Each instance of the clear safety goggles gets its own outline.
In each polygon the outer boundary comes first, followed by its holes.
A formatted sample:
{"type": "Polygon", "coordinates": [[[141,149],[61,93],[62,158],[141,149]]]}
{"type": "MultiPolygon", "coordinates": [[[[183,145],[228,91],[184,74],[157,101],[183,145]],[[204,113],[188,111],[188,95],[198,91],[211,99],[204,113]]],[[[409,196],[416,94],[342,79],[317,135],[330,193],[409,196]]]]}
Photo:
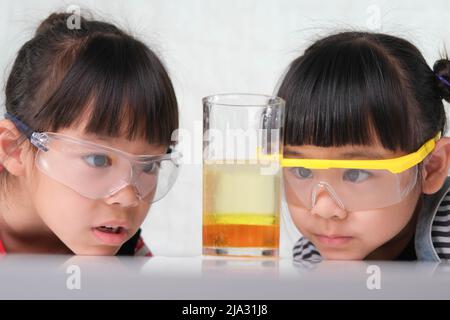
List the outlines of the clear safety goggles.
{"type": "Polygon", "coordinates": [[[418,177],[418,164],[424,160],[427,155],[433,151],[436,142],[440,137],[440,133],[433,138],[429,140],[416,152],[397,158],[377,160],[341,160],[282,158],[283,175],[285,194],[287,202],[295,206],[300,206],[309,209],[313,208],[320,195],[324,192],[336,202],[343,210],[354,211],[374,209],[387,207],[401,202],[416,185],[418,177]]]}
{"type": "Polygon", "coordinates": [[[28,137],[31,143],[38,148],[35,159],[35,164],[43,173],[87,198],[98,199],[109,197],[127,186],[133,186],[137,196],[141,201],[154,203],[165,196],[175,182],[179,171],[181,154],[171,149],[166,154],[158,155],[133,155],[120,150],[57,133],[45,132],[34,132],[14,116],[6,114],[6,118],[14,122],[17,128],[28,137]]]}

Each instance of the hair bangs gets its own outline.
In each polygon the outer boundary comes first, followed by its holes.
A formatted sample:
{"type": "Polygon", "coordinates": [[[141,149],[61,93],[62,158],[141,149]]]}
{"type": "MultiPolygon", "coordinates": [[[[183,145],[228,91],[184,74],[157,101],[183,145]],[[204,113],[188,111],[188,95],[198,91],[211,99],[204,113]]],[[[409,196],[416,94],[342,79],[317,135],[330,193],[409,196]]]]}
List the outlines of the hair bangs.
{"type": "Polygon", "coordinates": [[[142,43],[126,35],[98,34],[87,39],[80,53],[75,59],[58,88],[38,114],[37,118],[48,119],[47,127],[54,131],[66,127],[78,125],[82,120],[86,121],[85,132],[104,136],[115,137],[125,135],[127,139],[143,138],[150,144],[170,145],[172,132],[178,128],[178,117],[177,104],[174,91],[167,73],[157,57],[142,43]]]}
{"type": "Polygon", "coordinates": [[[417,147],[402,137],[414,134],[413,124],[405,118],[409,104],[407,95],[402,88],[404,81],[402,73],[394,67],[386,54],[378,47],[362,41],[335,41],[330,45],[319,43],[306,51],[304,55],[294,61],[279,90],[279,96],[286,100],[286,129],[285,143],[292,145],[314,145],[324,147],[351,145],[372,145],[378,142],[386,149],[410,151],[417,147]]]}

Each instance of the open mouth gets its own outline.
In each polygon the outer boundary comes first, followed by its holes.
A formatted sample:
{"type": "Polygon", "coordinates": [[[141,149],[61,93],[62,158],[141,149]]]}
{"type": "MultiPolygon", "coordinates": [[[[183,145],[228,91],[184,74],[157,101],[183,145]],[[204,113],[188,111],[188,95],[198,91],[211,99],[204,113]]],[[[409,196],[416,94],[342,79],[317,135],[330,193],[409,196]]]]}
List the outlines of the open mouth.
{"type": "Polygon", "coordinates": [[[122,233],[120,232],[124,230],[124,228],[119,226],[120,227],[105,226],[101,226],[94,229],[98,229],[96,230],[107,233],[117,234],[122,233]]]}
{"type": "Polygon", "coordinates": [[[127,240],[128,234],[128,230],[121,226],[114,226],[105,225],[92,228],[92,231],[95,237],[100,243],[108,245],[116,246],[121,245],[127,240]]]}

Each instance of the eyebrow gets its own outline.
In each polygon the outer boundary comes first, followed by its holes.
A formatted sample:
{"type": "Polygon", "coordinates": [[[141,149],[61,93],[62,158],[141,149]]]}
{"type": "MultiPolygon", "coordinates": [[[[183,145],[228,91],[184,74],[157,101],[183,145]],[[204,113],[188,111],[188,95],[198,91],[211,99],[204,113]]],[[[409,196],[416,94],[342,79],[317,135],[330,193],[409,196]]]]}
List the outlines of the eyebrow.
{"type": "MultiPolygon", "coordinates": [[[[349,152],[338,153],[337,156],[340,159],[373,159],[378,160],[387,159],[391,157],[384,156],[376,152],[366,151],[347,151],[349,152]]],[[[284,157],[290,158],[315,159],[312,157],[308,157],[302,153],[294,150],[288,149],[287,148],[284,152],[284,157]]]]}

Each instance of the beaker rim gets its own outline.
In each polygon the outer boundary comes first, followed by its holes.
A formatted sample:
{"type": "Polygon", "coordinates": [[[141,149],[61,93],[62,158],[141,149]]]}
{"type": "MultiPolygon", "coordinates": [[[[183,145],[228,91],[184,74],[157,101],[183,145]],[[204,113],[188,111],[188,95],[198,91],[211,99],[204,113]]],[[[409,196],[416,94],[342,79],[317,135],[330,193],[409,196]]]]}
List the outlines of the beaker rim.
{"type": "Polygon", "coordinates": [[[269,107],[267,106],[279,107],[284,105],[284,101],[282,98],[272,95],[253,93],[220,93],[218,94],[213,94],[202,98],[203,103],[206,104],[206,103],[215,105],[219,106],[236,107],[269,107]],[[245,103],[245,99],[249,98],[260,99],[260,102],[249,103],[245,103]],[[240,99],[236,99],[236,103],[231,102],[233,98],[242,98],[240,99]]]}

